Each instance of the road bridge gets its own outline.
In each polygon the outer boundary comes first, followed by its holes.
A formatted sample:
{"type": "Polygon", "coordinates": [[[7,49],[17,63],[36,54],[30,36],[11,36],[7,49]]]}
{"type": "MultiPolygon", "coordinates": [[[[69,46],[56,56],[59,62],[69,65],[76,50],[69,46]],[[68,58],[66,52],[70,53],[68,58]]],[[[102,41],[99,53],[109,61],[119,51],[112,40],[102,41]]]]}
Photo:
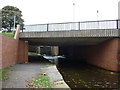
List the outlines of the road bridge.
{"type": "Polygon", "coordinates": [[[27,25],[25,26],[25,30],[22,30],[20,34],[20,40],[24,41],[28,41],[28,44],[31,45],[36,45],[41,46],[39,45],[50,46],[58,46],[59,48],[59,54],[63,54],[67,55],[71,58],[75,58],[76,56],[76,60],[80,60],[84,59],[87,62],[92,64],[103,68],[106,69],[114,71],[119,71],[120,69],[117,67],[119,67],[120,57],[120,20],[118,19],[116,20],[108,20],[94,21],[76,22],[58,23],[40,24],[31,25],[27,25]]]}
{"type": "Polygon", "coordinates": [[[119,37],[119,26],[120,20],[104,20],[100,21],[94,21],[78,22],[60,23],[41,24],[31,25],[27,25],[25,26],[25,30],[20,33],[20,38],[25,40],[29,41],[29,44],[42,45],[91,45],[100,43],[104,41],[112,38],[119,37]]]}

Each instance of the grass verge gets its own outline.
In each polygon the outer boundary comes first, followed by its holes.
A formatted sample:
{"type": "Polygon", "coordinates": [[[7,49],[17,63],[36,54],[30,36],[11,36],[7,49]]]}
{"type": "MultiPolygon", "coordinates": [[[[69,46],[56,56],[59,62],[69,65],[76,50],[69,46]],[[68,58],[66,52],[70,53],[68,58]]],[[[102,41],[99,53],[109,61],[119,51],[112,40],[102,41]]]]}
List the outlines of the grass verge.
{"type": "Polygon", "coordinates": [[[51,88],[51,86],[50,81],[48,76],[40,75],[39,78],[38,76],[34,82],[34,85],[37,86],[41,85],[40,86],[42,85],[44,87],[51,88]]]}
{"type": "Polygon", "coordinates": [[[0,80],[7,80],[8,78],[8,76],[6,75],[8,72],[10,67],[13,67],[13,65],[10,65],[10,66],[3,69],[0,69],[0,80]]]}
{"type": "Polygon", "coordinates": [[[43,56],[40,54],[36,53],[32,53],[33,56],[43,56]]]}
{"type": "Polygon", "coordinates": [[[4,36],[8,36],[12,38],[14,37],[14,32],[3,32],[0,34],[6,35],[4,36]]]}
{"type": "Polygon", "coordinates": [[[30,82],[26,87],[31,88],[51,88],[51,90],[52,90],[52,88],[49,77],[45,75],[39,75],[36,79],[30,82]]]}
{"type": "Polygon", "coordinates": [[[34,80],[29,83],[26,87],[31,88],[52,88],[49,77],[44,75],[41,75],[39,76],[34,80]]]}
{"type": "Polygon", "coordinates": [[[43,56],[41,54],[33,52],[28,52],[33,56],[43,56]]]}
{"type": "Polygon", "coordinates": [[[6,74],[9,70],[10,67],[6,67],[8,68],[1,69],[0,72],[0,80],[7,80],[8,78],[8,76],[6,74]]]}

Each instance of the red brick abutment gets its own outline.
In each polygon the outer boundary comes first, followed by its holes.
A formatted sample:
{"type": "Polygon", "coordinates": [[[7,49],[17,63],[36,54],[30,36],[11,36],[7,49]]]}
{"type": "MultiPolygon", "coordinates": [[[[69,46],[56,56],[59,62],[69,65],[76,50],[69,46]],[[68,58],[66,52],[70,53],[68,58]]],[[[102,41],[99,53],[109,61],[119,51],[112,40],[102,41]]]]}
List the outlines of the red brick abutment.
{"type": "Polygon", "coordinates": [[[100,43],[96,45],[92,45],[78,46],[63,46],[59,47],[59,53],[60,55],[64,55],[68,57],[71,61],[72,59],[74,63],[76,61],[78,60],[82,61],[83,60],[88,63],[94,65],[98,67],[100,67],[107,70],[114,71],[120,71],[120,38],[114,38],[110,39],[101,43],[100,43]]]}
{"type": "Polygon", "coordinates": [[[14,38],[13,38],[0,34],[0,69],[4,68],[17,63],[20,62],[27,62],[28,60],[28,50],[27,46],[28,48],[28,43],[22,40],[19,40],[20,25],[18,25],[16,31],[14,38]]]}

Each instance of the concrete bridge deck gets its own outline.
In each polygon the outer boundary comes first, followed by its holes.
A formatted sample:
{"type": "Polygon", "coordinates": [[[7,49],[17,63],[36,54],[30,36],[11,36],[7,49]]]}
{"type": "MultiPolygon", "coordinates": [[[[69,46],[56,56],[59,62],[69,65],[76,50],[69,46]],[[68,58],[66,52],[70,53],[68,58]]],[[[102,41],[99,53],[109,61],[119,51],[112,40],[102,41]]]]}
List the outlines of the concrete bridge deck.
{"type": "Polygon", "coordinates": [[[20,39],[26,40],[29,41],[29,44],[42,45],[94,45],[100,43],[104,41],[112,38],[116,38],[120,37],[120,32],[119,28],[120,24],[120,20],[104,20],[100,21],[94,21],[78,22],[60,23],[41,24],[32,25],[28,25],[24,27],[27,29],[20,33],[20,39]]]}
{"type": "Polygon", "coordinates": [[[113,30],[87,30],[71,31],[60,31],[44,32],[21,32],[20,35],[20,39],[24,40],[29,41],[29,44],[40,45],[94,45],[102,42],[109,39],[119,37],[119,30],[115,29],[113,30]]]}

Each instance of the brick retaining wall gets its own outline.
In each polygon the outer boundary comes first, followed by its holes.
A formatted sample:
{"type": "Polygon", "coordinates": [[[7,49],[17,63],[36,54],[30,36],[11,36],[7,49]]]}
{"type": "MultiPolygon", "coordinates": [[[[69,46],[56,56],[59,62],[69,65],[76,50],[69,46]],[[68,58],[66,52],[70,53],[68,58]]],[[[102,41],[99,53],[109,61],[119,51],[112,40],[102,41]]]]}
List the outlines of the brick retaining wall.
{"type": "Polygon", "coordinates": [[[2,66],[2,35],[0,33],[0,69],[2,66]]]}
{"type": "Polygon", "coordinates": [[[18,62],[27,62],[28,60],[28,52],[27,43],[25,41],[19,40],[19,36],[20,26],[18,25],[16,30],[15,37],[13,38],[6,36],[5,36],[1,34],[0,35],[0,69],[7,67],[10,65],[16,64],[18,62]]]}
{"type": "Polygon", "coordinates": [[[89,47],[87,51],[87,57],[86,55],[87,58],[86,59],[88,63],[92,64],[105,69],[114,71],[118,71],[118,57],[117,59],[118,53],[118,38],[115,38],[111,39],[102,43],[99,44],[95,46],[89,47]]]}
{"type": "MultiPolygon", "coordinates": [[[[17,61],[17,56],[18,52],[17,48],[18,50],[18,45],[16,40],[10,37],[2,35],[2,44],[1,43],[0,45],[2,45],[2,61],[1,60],[2,64],[2,67],[0,67],[1,68],[3,68],[16,63],[17,61]]],[[[1,37],[1,33],[0,35],[1,37]]]]}
{"type": "Polygon", "coordinates": [[[22,41],[24,40],[19,40],[19,49],[18,58],[18,62],[26,62],[27,64],[28,60],[28,42],[22,41]]]}

